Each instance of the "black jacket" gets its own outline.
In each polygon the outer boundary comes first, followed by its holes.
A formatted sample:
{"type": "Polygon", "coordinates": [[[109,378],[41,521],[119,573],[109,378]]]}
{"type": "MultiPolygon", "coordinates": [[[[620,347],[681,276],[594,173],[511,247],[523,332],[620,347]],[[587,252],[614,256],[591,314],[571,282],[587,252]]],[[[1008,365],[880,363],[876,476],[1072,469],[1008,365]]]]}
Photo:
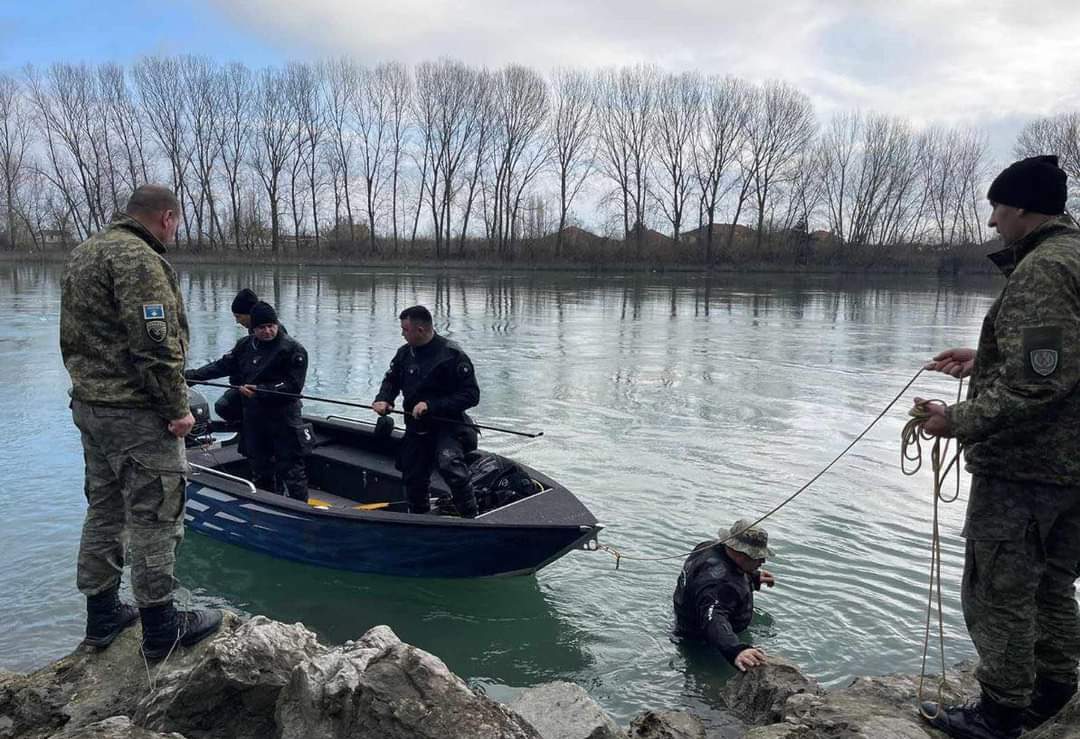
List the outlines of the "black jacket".
{"type": "MultiPolygon", "coordinates": [[[[306,349],[292,337],[279,330],[277,337],[271,342],[261,342],[252,335],[239,340],[232,350],[216,361],[197,369],[184,371],[185,379],[199,381],[212,379],[228,375],[231,385],[253,384],[261,391],[269,390],[299,395],[304,387],[308,362],[306,349]]],[[[278,407],[298,402],[297,399],[261,392],[252,399],[245,399],[245,404],[255,401],[261,407],[278,407]]]]}
{"type": "Polygon", "coordinates": [[[753,591],[760,589],[760,576],[746,574],[727,555],[723,546],[704,542],[686,559],[673,596],[677,632],[683,636],[704,641],[718,649],[732,665],[737,655],[752,645],[740,643],[736,634],[748,628],[753,616],[753,591]]]}
{"type": "MultiPolygon", "coordinates": [[[[184,380],[205,381],[228,376],[228,384],[233,385],[244,384],[240,375],[235,373],[239,363],[233,360],[234,355],[243,354],[253,348],[255,340],[252,329],[248,329],[248,335],[238,341],[231,350],[217,360],[196,369],[184,370],[184,380]]],[[[284,325],[279,324],[278,335],[289,335],[284,325]]]]}
{"type": "MultiPolygon", "coordinates": [[[[480,394],[471,360],[456,343],[436,334],[426,346],[415,348],[407,344],[397,351],[384,378],[375,400],[393,404],[399,392],[403,395],[403,410],[410,414],[417,402],[424,401],[428,406],[428,412],[433,416],[452,419],[463,419],[466,410],[478,404],[480,394]]],[[[405,417],[407,426],[416,430],[428,430],[432,425],[410,415],[405,417]]]]}

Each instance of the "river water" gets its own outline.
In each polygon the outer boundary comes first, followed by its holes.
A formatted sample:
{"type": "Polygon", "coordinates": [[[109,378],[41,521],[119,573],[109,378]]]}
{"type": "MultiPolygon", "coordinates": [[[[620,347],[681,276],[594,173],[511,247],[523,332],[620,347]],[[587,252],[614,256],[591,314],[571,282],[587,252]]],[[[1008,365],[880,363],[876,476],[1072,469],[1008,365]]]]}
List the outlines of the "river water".
{"type": "MultiPolygon", "coordinates": [[[[276,305],[282,321],[311,354],[307,393],[369,402],[400,339],[396,313],[418,302],[434,310],[438,330],[462,344],[473,358],[482,392],[478,421],[545,431],[537,441],[487,433],[481,444],[543,470],[571,488],[607,527],[600,541],[640,558],[679,554],[741,517],[756,517],[794,492],[861,432],[937,348],[972,344],[998,286],[986,280],[960,284],[929,278],[565,274],[195,266],[179,268],[191,324],[193,365],[218,357],[240,337],[228,311],[235,290],[248,285],[276,305]]],[[[189,532],[181,549],[177,573],[192,601],[307,625],[329,644],[357,637],[374,624],[389,624],[401,638],[437,654],[475,687],[503,700],[515,689],[554,679],[575,680],[620,720],[645,707],[688,708],[709,714],[730,671],[718,656],[672,643],[670,595],[682,560],[615,562],[607,553],[573,552],[534,577],[473,581],[395,579],[324,570],[267,558],[189,532]]],[[[906,477],[899,470],[899,437],[911,396],[955,396],[956,381],[926,375],[844,460],[768,522],[777,587],[759,595],[751,639],[767,651],[781,653],[827,684],[840,684],[854,676],[918,670],[923,639],[932,509],[930,473],[906,477]]],[[[0,669],[25,671],[67,653],[81,639],[84,601],[74,588],[74,569],[83,512],[81,448],[67,408],[68,381],[58,351],[59,265],[0,264],[0,619],[0,669]]],[[[958,608],[966,479],[962,499],[942,510],[945,627],[949,663],[973,655],[958,608]]],[[[307,412],[340,413],[341,408],[308,402],[307,412]]]]}

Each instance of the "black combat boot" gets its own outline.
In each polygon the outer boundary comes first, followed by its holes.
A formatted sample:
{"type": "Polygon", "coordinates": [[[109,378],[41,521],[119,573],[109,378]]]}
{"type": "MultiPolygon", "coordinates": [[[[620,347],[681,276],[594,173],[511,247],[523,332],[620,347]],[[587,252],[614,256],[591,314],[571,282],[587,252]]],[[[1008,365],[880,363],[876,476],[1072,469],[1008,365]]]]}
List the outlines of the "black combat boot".
{"type": "Polygon", "coordinates": [[[119,597],[119,586],[87,598],[87,614],[86,635],[82,644],[102,650],[110,645],[124,629],[134,624],[140,615],[138,609],[121,601],[119,597]]]}
{"type": "Polygon", "coordinates": [[[429,493],[429,489],[426,485],[422,488],[419,487],[413,488],[406,486],[405,491],[406,500],[408,504],[408,512],[415,514],[428,514],[431,510],[431,503],[429,493]]]}
{"type": "Polygon", "coordinates": [[[1036,728],[1057,714],[1070,701],[1077,691],[1077,682],[1060,683],[1041,677],[1037,677],[1034,687],[1031,704],[1024,712],[1024,727],[1029,730],[1036,728]]]}
{"type": "Polygon", "coordinates": [[[1015,739],[1022,734],[1024,711],[1020,709],[1004,706],[996,702],[984,693],[981,698],[962,705],[939,707],[937,703],[925,702],[921,706],[924,717],[935,716],[926,719],[930,724],[956,739],[1015,739]]]}
{"type": "Polygon", "coordinates": [[[215,632],[222,622],[223,614],[219,609],[207,610],[177,611],[172,603],[139,609],[143,628],[142,650],[148,660],[155,661],[165,657],[178,646],[187,647],[195,644],[215,632]]]}

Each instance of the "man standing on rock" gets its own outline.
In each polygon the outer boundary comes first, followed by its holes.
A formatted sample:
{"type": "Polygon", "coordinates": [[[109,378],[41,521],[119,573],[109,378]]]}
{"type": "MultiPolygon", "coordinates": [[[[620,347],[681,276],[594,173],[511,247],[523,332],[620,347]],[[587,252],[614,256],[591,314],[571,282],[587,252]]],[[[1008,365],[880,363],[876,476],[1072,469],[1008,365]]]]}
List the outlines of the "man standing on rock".
{"type": "Polygon", "coordinates": [[[1024,726],[1035,727],[1059,711],[1077,691],[1080,626],[1074,584],[1080,569],[1080,231],[1064,213],[1067,195],[1066,176],[1052,155],[1019,160],[996,177],[987,194],[993,208],[989,223],[1003,237],[1005,248],[989,256],[1009,280],[983,322],[978,349],[951,349],[938,354],[925,368],[972,379],[967,400],[950,406],[930,405],[925,430],[935,436],[956,438],[963,443],[972,481],[963,536],[967,539],[961,596],[965,620],[980,659],[976,674],[982,689],[981,698],[965,706],[922,706],[930,723],[953,737],[1019,737],[1024,726]]]}
{"type": "Polygon", "coordinates": [[[216,630],[222,619],[221,611],[177,611],[173,604],[175,550],[182,539],[187,467],[183,439],[194,424],[182,375],[188,339],[188,327],[176,273],[161,255],[177,231],[181,205],[170,189],[146,184],[135,190],[121,215],[73,251],[63,276],[60,329],[61,352],[70,377],[73,419],[81,434],[85,463],[85,493],[88,505],[79,552],[77,579],[79,590],[87,596],[86,645],[103,649],[140,616],[143,628],[143,651],[149,659],[161,659],[177,646],[190,646],[216,630]],[[125,559],[125,542],[138,611],[119,600],[119,587],[125,559]]]}
{"type": "Polygon", "coordinates": [[[719,531],[719,541],[702,542],[686,559],[673,596],[677,634],[702,641],[718,649],[729,662],[741,671],[767,663],[764,650],[740,642],[737,634],[745,630],[752,620],[754,592],[764,585],[772,588],[775,584],[775,577],[761,566],[772,553],[768,547],[768,534],[763,528],[751,526],[751,520],[743,519],[734,523],[728,531],[719,531]]]}

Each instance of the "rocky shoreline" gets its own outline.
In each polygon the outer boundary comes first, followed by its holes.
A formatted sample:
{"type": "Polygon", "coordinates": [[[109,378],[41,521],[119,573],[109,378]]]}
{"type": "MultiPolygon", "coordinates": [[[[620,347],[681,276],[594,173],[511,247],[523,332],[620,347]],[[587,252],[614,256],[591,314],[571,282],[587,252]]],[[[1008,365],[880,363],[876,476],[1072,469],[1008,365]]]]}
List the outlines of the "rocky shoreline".
{"type": "MultiPolygon", "coordinates": [[[[219,634],[194,648],[181,650],[159,665],[146,665],[139,650],[139,628],[130,628],[104,652],[81,649],[31,674],[0,673],[0,739],[23,737],[27,739],[207,739],[216,737],[295,739],[683,739],[815,739],[819,738],[918,739],[943,735],[926,728],[914,711],[917,676],[858,678],[845,688],[826,690],[783,659],[729,680],[720,697],[733,716],[730,727],[707,728],[697,716],[681,711],[645,711],[621,728],[580,687],[557,681],[525,690],[504,705],[472,690],[435,656],[400,641],[387,626],[374,627],[357,640],[333,648],[324,646],[301,624],[286,625],[260,616],[247,620],[229,614],[219,634]]],[[[1080,738],[1080,700],[1075,699],[1052,722],[1024,736],[1039,739],[1080,738]]],[[[950,674],[950,700],[974,695],[977,689],[968,668],[950,674]]],[[[926,689],[936,695],[936,683],[926,689]]]]}

